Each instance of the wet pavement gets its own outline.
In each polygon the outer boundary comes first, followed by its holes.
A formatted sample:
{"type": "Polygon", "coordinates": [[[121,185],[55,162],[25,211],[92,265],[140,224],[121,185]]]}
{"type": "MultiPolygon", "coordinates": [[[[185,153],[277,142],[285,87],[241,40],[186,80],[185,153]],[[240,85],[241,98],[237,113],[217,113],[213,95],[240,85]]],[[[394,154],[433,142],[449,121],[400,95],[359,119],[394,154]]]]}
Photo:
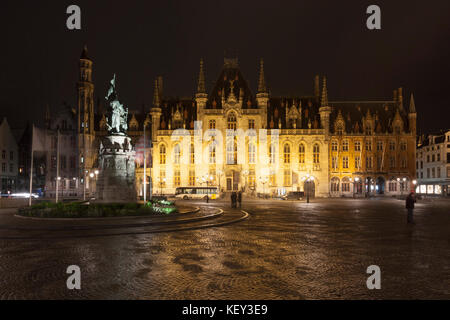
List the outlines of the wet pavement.
{"type": "Polygon", "coordinates": [[[246,219],[232,224],[213,227],[215,222],[232,221],[245,215],[239,210],[229,208],[228,202],[212,202],[205,208],[203,202],[183,201],[183,205],[201,206],[204,216],[224,208],[223,215],[194,222],[191,229],[167,232],[155,226],[134,227],[125,225],[114,229],[119,235],[113,235],[98,223],[93,230],[66,229],[59,224],[58,236],[52,237],[54,230],[44,230],[47,222],[15,218],[11,209],[0,209],[0,299],[425,299],[450,299],[450,200],[420,201],[416,206],[415,215],[416,225],[407,225],[403,201],[392,199],[316,199],[311,203],[286,201],[250,200],[244,202],[243,209],[251,215],[246,219]],[[77,264],[81,269],[81,290],[70,291],[66,287],[66,267],[77,264]],[[371,265],[378,265],[381,269],[381,290],[368,290],[366,268],[371,265]]]}

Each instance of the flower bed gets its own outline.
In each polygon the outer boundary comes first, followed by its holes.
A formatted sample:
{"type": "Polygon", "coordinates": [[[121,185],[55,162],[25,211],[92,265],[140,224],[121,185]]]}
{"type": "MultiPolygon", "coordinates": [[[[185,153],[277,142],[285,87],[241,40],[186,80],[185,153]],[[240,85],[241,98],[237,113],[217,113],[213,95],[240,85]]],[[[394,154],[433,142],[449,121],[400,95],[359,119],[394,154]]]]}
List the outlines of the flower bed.
{"type": "Polygon", "coordinates": [[[157,201],[150,201],[145,204],[133,203],[109,203],[111,204],[100,203],[86,204],[81,202],[63,203],[44,202],[25,208],[19,209],[19,215],[28,217],[51,218],[87,218],[110,217],[138,216],[159,215],[165,215],[178,212],[173,202],[155,200],[157,201]]]}

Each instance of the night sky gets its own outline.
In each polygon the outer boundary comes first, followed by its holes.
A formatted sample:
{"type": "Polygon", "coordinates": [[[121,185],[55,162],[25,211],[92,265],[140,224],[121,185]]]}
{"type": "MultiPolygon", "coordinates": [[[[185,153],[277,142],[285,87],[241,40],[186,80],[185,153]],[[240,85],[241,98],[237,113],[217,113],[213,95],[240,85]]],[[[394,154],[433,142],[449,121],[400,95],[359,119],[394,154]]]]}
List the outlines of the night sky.
{"type": "Polygon", "coordinates": [[[195,93],[200,58],[204,57],[208,90],[210,90],[223,64],[224,51],[237,52],[241,69],[255,94],[260,57],[264,57],[267,82],[273,95],[312,93],[313,75],[327,75],[330,100],[392,99],[394,89],[403,86],[407,108],[410,92],[414,93],[418,117],[419,132],[427,132],[450,128],[449,80],[450,76],[450,0],[418,1],[329,1],[313,0],[277,1],[217,1],[213,0],[205,1],[18,1],[3,0],[0,9],[1,50],[0,57],[0,117],[6,116],[14,128],[21,128],[30,120],[42,125],[46,102],[50,104],[52,112],[58,111],[64,101],[75,106],[78,74],[78,61],[83,45],[87,44],[94,67],[95,97],[104,97],[113,73],[117,73],[120,99],[128,108],[140,110],[144,103],[148,109],[152,102],[154,77],[164,75],[164,95],[184,97],[195,93]],[[80,5],[82,12],[82,31],[71,31],[66,28],[66,8],[72,4],[80,5]],[[366,28],[366,7],[377,3],[382,9],[382,30],[371,31],[366,28]]]}

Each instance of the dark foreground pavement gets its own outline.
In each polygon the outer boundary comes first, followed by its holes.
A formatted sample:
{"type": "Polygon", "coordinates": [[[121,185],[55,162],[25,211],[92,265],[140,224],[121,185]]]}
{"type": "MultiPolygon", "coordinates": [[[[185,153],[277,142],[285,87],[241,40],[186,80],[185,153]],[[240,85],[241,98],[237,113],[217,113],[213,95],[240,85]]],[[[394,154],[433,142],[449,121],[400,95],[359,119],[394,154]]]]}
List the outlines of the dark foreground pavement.
{"type": "MultiPolygon", "coordinates": [[[[450,201],[430,201],[418,203],[415,212],[416,226],[407,226],[403,201],[389,199],[333,200],[315,200],[311,203],[283,201],[245,201],[242,209],[250,213],[249,219],[233,224],[219,227],[175,232],[145,233],[145,228],[123,228],[123,234],[114,236],[101,234],[91,237],[77,237],[76,231],[67,231],[67,238],[17,239],[5,239],[13,230],[0,229],[0,299],[11,299],[237,299],[450,299],[450,201]],[[81,290],[69,291],[66,287],[66,267],[77,264],[81,269],[81,290]],[[366,286],[366,270],[369,265],[378,265],[381,269],[381,290],[368,290],[366,286]]],[[[0,227],[7,227],[15,222],[11,210],[0,210],[0,227]]],[[[211,202],[210,206],[225,207],[224,217],[241,214],[238,210],[230,211],[227,202],[211,202]]],[[[37,226],[43,222],[21,221],[21,226],[37,226]]],[[[203,203],[187,201],[183,204],[198,205],[203,203]]],[[[26,229],[19,234],[27,235],[26,229]]]]}

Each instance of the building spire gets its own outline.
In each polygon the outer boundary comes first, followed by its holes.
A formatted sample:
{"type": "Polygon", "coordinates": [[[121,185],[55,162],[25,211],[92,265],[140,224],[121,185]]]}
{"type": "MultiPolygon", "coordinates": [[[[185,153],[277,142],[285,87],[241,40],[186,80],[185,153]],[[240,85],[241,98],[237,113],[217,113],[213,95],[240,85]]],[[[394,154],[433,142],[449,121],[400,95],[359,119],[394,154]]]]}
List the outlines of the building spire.
{"type": "Polygon", "coordinates": [[[160,98],[159,93],[160,95],[160,91],[158,85],[158,80],[156,77],[154,84],[154,88],[153,105],[158,108],[159,108],[161,104],[160,98]]]}
{"type": "Polygon", "coordinates": [[[416,113],[415,103],[413,94],[411,93],[410,101],[409,112],[410,113],[416,113]]]}
{"type": "Polygon", "coordinates": [[[328,99],[327,86],[326,77],[324,77],[323,80],[322,96],[321,101],[321,106],[324,107],[328,106],[328,99]]]}
{"type": "Polygon", "coordinates": [[[89,60],[88,53],[87,45],[85,44],[82,51],[80,59],[85,59],[89,60]]]}
{"type": "Polygon", "coordinates": [[[264,62],[263,58],[261,58],[260,63],[260,72],[258,86],[258,93],[266,93],[267,91],[265,79],[264,66],[264,62]]]}
{"type": "Polygon", "coordinates": [[[204,66],[203,58],[201,58],[200,61],[200,68],[198,82],[197,93],[206,93],[205,81],[204,66]]]}

